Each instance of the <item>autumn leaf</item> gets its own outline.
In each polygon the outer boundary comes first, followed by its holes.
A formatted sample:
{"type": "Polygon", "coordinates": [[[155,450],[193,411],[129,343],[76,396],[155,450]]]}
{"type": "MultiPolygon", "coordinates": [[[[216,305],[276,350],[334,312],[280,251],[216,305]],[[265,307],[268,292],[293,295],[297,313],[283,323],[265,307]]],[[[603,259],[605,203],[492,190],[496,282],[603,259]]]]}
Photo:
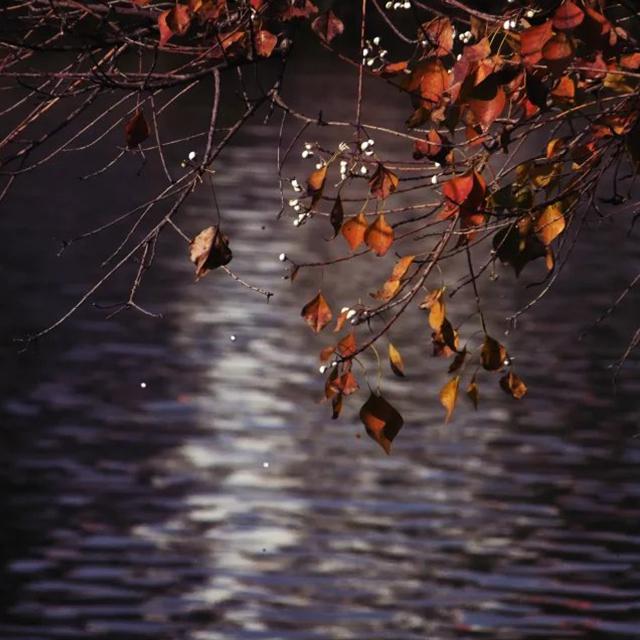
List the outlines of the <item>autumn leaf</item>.
{"type": "Polygon", "coordinates": [[[500,379],[500,385],[503,390],[514,398],[517,399],[521,399],[527,392],[527,388],[524,382],[514,373],[511,371],[500,379]]]}
{"type": "Polygon", "coordinates": [[[336,350],[343,358],[347,358],[353,355],[357,350],[355,335],[351,332],[341,339],[337,345],[336,350]]]}
{"type": "Polygon", "coordinates": [[[546,207],[538,217],[535,224],[535,231],[536,235],[543,245],[548,246],[558,236],[564,231],[566,224],[562,210],[561,203],[556,202],[546,207]]]}
{"type": "Polygon", "coordinates": [[[125,125],[125,137],[128,149],[132,149],[137,147],[149,137],[149,128],[143,113],[142,109],[138,109],[131,118],[125,125]]]}
{"type": "Polygon", "coordinates": [[[524,30],[520,33],[520,49],[523,60],[528,64],[533,65],[539,62],[542,58],[542,52],[543,48],[547,42],[553,35],[553,23],[549,20],[541,24],[534,26],[524,30]]]}
{"type": "Polygon", "coordinates": [[[199,233],[190,243],[190,260],[196,265],[196,280],[198,280],[208,273],[209,271],[229,263],[232,258],[232,253],[227,236],[222,232],[218,226],[210,226],[199,233]]]}
{"type": "Polygon", "coordinates": [[[160,46],[164,46],[169,39],[174,35],[180,36],[186,34],[190,26],[191,20],[191,14],[188,6],[177,4],[172,9],[162,12],[158,17],[158,26],[160,34],[160,46]]]}
{"type": "Polygon", "coordinates": [[[438,17],[422,25],[418,31],[418,38],[422,39],[426,38],[432,49],[429,53],[437,57],[445,57],[453,53],[454,33],[454,29],[450,19],[446,17],[438,17]]]}
{"type": "Polygon", "coordinates": [[[394,238],[393,228],[387,223],[383,214],[379,214],[375,220],[366,230],[364,236],[364,240],[367,246],[379,257],[384,256],[392,245],[394,238]]]}
{"type": "Polygon", "coordinates": [[[431,328],[436,332],[440,330],[445,318],[445,305],[442,299],[444,291],[443,287],[438,289],[431,291],[420,305],[420,309],[425,309],[429,311],[429,317],[428,321],[431,328]]]}
{"type": "Polygon", "coordinates": [[[344,23],[336,16],[334,12],[331,10],[320,15],[313,21],[311,26],[314,32],[325,42],[329,43],[336,37],[340,35],[344,32],[344,23]]]}
{"type": "Polygon", "coordinates": [[[484,369],[491,371],[495,371],[501,369],[504,365],[507,358],[507,352],[503,345],[490,336],[486,335],[483,344],[481,351],[481,362],[484,369]]]}
{"type": "Polygon", "coordinates": [[[438,105],[450,83],[450,75],[440,59],[434,57],[420,63],[414,68],[405,87],[408,92],[416,95],[420,100],[421,106],[430,111],[438,105]]]}
{"type": "Polygon", "coordinates": [[[465,360],[468,352],[465,346],[464,348],[457,353],[451,365],[449,366],[448,373],[453,373],[459,370],[463,365],[465,360]]]}
{"type": "Polygon", "coordinates": [[[474,115],[477,123],[482,127],[484,131],[488,130],[494,122],[502,113],[506,105],[506,95],[503,88],[499,86],[497,74],[493,74],[473,89],[469,102],[469,107],[474,115]]]}
{"type": "Polygon", "coordinates": [[[333,316],[330,308],[322,293],[320,292],[302,308],[301,315],[310,327],[315,333],[319,333],[325,326],[331,322],[333,316]]]}
{"type": "Polygon", "coordinates": [[[365,234],[368,226],[365,214],[361,212],[357,215],[347,220],[343,225],[341,231],[344,237],[349,245],[351,250],[355,251],[364,241],[365,234]]]}
{"type": "Polygon", "coordinates": [[[393,372],[396,376],[401,377],[405,377],[403,360],[401,354],[393,344],[389,341],[388,348],[388,352],[390,365],[393,372]]]}
{"type": "Polygon", "coordinates": [[[334,230],[334,234],[333,238],[336,238],[342,227],[344,216],[344,211],[341,199],[338,193],[330,214],[330,222],[334,230]]]}
{"type": "Polygon", "coordinates": [[[257,32],[254,37],[254,44],[256,52],[259,56],[267,58],[270,57],[277,44],[278,39],[274,34],[267,30],[262,29],[257,32]]]}
{"type": "Polygon", "coordinates": [[[370,188],[372,195],[379,199],[384,199],[396,191],[399,183],[399,177],[391,171],[385,168],[382,164],[378,163],[376,170],[369,183],[370,188]]]}
{"type": "Polygon", "coordinates": [[[312,206],[314,206],[321,197],[324,187],[326,179],[328,167],[325,163],[320,167],[322,168],[317,169],[311,174],[307,180],[307,194],[312,197],[312,206]]]}
{"type": "Polygon", "coordinates": [[[585,15],[583,11],[571,0],[565,0],[555,11],[552,22],[554,27],[559,30],[570,30],[575,28],[583,22],[585,15]]]}
{"type": "Polygon", "coordinates": [[[455,376],[446,383],[441,390],[439,395],[441,404],[442,404],[446,411],[445,423],[449,422],[451,418],[457,402],[459,384],[460,382],[460,376],[455,376]]]}
{"type": "Polygon", "coordinates": [[[467,388],[466,392],[467,396],[473,404],[475,409],[477,410],[479,401],[479,388],[474,376],[471,380],[467,388]]]}
{"type": "Polygon", "coordinates": [[[402,428],[404,421],[401,415],[382,395],[378,395],[371,393],[368,399],[360,410],[360,418],[365,427],[367,434],[381,446],[388,455],[390,452],[392,442],[402,428]]]}

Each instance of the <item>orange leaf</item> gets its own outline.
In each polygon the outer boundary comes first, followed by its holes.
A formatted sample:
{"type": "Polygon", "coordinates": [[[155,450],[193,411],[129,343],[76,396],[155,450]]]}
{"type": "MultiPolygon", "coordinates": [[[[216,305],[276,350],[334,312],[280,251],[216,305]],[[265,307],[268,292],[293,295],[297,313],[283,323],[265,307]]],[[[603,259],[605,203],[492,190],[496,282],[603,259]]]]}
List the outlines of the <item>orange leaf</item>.
{"type": "Polygon", "coordinates": [[[507,355],[506,349],[500,343],[490,336],[486,335],[484,341],[481,351],[481,362],[484,369],[491,371],[499,370],[504,366],[507,355]]]}
{"type": "Polygon", "coordinates": [[[341,339],[337,345],[336,350],[343,358],[347,358],[355,353],[357,348],[354,332],[351,332],[341,339]]]}
{"type": "Polygon", "coordinates": [[[488,100],[478,99],[474,98],[469,101],[469,106],[477,121],[483,128],[486,131],[502,113],[506,105],[506,95],[502,87],[498,86],[494,97],[488,100]]]}
{"type": "Polygon", "coordinates": [[[376,219],[367,229],[364,236],[365,243],[377,256],[381,256],[385,255],[392,244],[394,239],[394,234],[393,229],[386,221],[383,214],[379,214],[376,219]]]}
{"type": "Polygon", "coordinates": [[[254,41],[255,49],[257,54],[262,57],[270,57],[277,44],[277,36],[265,29],[259,31],[255,34],[254,41]]]}
{"type": "Polygon", "coordinates": [[[445,424],[449,422],[451,418],[457,402],[458,392],[460,380],[460,376],[455,376],[448,381],[443,387],[440,392],[440,402],[446,410],[445,424]]]}
{"type": "Polygon", "coordinates": [[[510,372],[500,379],[500,385],[503,390],[514,398],[520,400],[527,392],[527,388],[524,382],[513,372],[510,372]]]}
{"type": "Polygon", "coordinates": [[[563,232],[566,226],[566,222],[562,210],[561,204],[557,202],[547,206],[537,218],[534,229],[537,237],[546,247],[558,236],[563,232]]]}
{"type": "Polygon", "coordinates": [[[432,48],[431,54],[437,57],[445,57],[453,53],[454,33],[454,29],[450,19],[446,17],[438,17],[422,25],[418,32],[418,38],[423,39],[425,35],[432,48]]]}
{"type": "Polygon", "coordinates": [[[389,341],[388,348],[389,360],[391,368],[394,374],[399,377],[405,377],[404,369],[404,365],[403,360],[400,353],[393,344],[389,341]]]}
{"type": "Polygon", "coordinates": [[[529,64],[535,64],[541,60],[543,47],[553,35],[552,26],[552,22],[549,20],[542,24],[531,27],[525,30],[520,33],[520,44],[521,54],[524,61],[529,64]]]}
{"type": "Polygon", "coordinates": [[[381,446],[388,455],[390,452],[392,442],[402,428],[404,421],[400,413],[385,399],[380,395],[376,395],[371,393],[369,398],[362,407],[360,411],[360,418],[365,427],[367,434],[381,446]]]}
{"type": "Polygon", "coordinates": [[[466,392],[467,396],[473,404],[476,411],[478,407],[479,397],[479,388],[475,380],[475,375],[470,382],[467,388],[466,392]]]}
{"type": "Polygon", "coordinates": [[[364,240],[364,237],[367,230],[367,221],[365,215],[361,212],[357,215],[347,220],[343,225],[341,230],[342,234],[348,243],[352,251],[356,250],[364,240]]]}
{"type": "Polygon", "coordinates": [[[308,195],[312,196],[312,207],[318,201],[322,194],[326,178],[328,167],[325,163],[321,168],[314,171],[307,180],[307,191],[308,195]]]}
{"type": "Polygon", "coordinates": [[[392,274],[390,279],[396,280],[400,280],[405,276],[407,272],[414,260],[416,256],[406,256],[401,258],[400,258],[393,268],[392,274]]]}
{"type": "Polygon", "coordinates": [[[332,319],[332,313],[329,306],[321,292],[320,292],[302,308],[301,315],[315,333],[319,333],[332,319]]]}

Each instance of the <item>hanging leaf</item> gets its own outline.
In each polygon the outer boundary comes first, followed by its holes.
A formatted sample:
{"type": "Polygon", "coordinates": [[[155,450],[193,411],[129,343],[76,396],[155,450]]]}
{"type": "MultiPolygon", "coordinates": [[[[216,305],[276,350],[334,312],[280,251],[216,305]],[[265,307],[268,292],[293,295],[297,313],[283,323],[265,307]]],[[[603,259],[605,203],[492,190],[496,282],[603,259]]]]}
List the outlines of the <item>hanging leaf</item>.
{"type": "Polygon", "coordinates": [[[372,195],[379,199],[384,199],[396,191],[399,183],[399,177],[391,171],[387,169],[380,163],[378,163],[376,170],[369,183],[370,188],[372,195]]]}
{"type": "Polygon", "coordinates": [[[457,401],[459,384],[460,382],[460,376],[455,376],[448,381],[443,387],[440,392],[440,401],[446,411],[445,423],[449,422],[454,411],[457,401]]]}
{"type": "Polygon", "coordinates": [[[454,29],[450,19],[446,17],[438,17],[420,26],[418,33],[418,39],[426,39],[432,48],[429,54],[439,57],[445,57],[453,53],[454,35],[454,29]]]}
{"type": "Polygon", "coordinates": [[[351,371],[347,371],[347,372],[331,379],[330,385],[333,392],[341,395],[348,396],[354,393],[359,389],[359,385],[355,377],[351,371]]]}
{"type": "Polygon", "coordinates": [[[338,194],[335,201],[330,214],[330,222],[334,230],[334,234],[333,238],[337,237],[338,233],[339,233],[343,223],[344,215],[344,211],[340,195],[338,194]]]}
{"type": "Polygon", "coordinates": [[[324,42],[329,43],[336,37],[340,35],[344,32],[344,23],[336,16],[334,12],[331,10],[318,16],[312,23],[312,29],[324,42]]]}
{"type": "Polygon", "coordinates": [[[538,217],[535,224],[535,231],[536,235],[542,244],[546,246],[550,245],[552,241],[564,231],[566,224],[562,209],[561,203],[556,202],[546,207],[538,217]]]}
{"type": "Polygon", "coordinates": [[[321,350],[319,355],[319,359],[321,363],[327,363],[334,353],[337,347],[330,345],[321,350]]]}
{"type": "Polygon", "coordinates": [[[379,214],[373,223],[367,229],[364,236],[364,240],[366,244],[376,255],[380,257],[385,255],[393,243],[394,237],[393,228],[387,223],[383,214],[379,214]]]}
{"type": "Polygon", "coordinates": [[[312,197],[312,207],[317,203],[321,196],[323,191],[326,179],[328,167],[325,163],[321,168],[314,171],[307,180],[307,194],[312,197]]]}
{"type": "Polygon", "coordinates": [[[481,362],[484,369],[491,371],[495,371],[501,369],[504,365],[507,358],[507,352],[503,345],[490,336],[486,335],[484,341],[481,352],[481,362]]]}
{"type": "Polygon", "coordinates": [[[354,354],[357,350],[356,340],[353,331],[341,339],[337,345],[336,350],[343,358],[347,358],[354,354]]]}
{"type": "Polygon", "coordinates": [[[403,360],[400,353],[393,344],[389,341],[388,348],[388,352],[390,365],[393,372],[396,376],[401,377],[405,377],[403,360]]]}
{"type": "Polygon", "coordinates": [[[474,115],[477,123],[486,131],[502,113],[506,105],[506,95],[503,88],[499,85],[499,74],[495,73],[489,76],[472,90],[469,102],[469,107],[474,115]]]}
{"type": "Polygon", "coordinates": [[[393,268],[391,279],[397,280],[401,280],[405,276],[407,272],[416,257],[411,255],[409,256],[405,256],[399,259],[393,268]]]}
{"type": "Polygon", "coordinates": [[[448,373],[454,373],[460,369],[464,363],[468,352],[465,346],[462,350],[457,353],[453,361],[448,370],[448,373]]]}
{"type": "Polygon", "coordinates": [[[432,57],[418,64],[413,70],[405,86],[406,90],[417,98],[422,106],[428,111],[434,109],[440,102],[451,81],[450,75],[440,59],[432,57]]]}
{"type": "Polygon", "coordinates": [[[138,109],[131,118],[125,125],[125,136],[127,147],[130,149],[136,148],[149,137],[149,128],[143,113],[142,109],[138,109]]]}
{"type": "Polygon", "coordinates": [[[524,30],[520,34],[520,47],[522,57],[525,63],[533,65],[539,62],[542,58],[542,51],[544,46],[553,35],[552,22],[549,20],[540,25],[534,26],[524,30]]]}
{"type": "Polygon", "coordinates": [[[360,418],[365,427],[367,434],[381,446],[388,455],[390,452],[392,442],[402,428],[404,421],[401,415],[382,395],[378,395],[371,393],[368,399],[362,407],[360,411],[360,418]]]}
{"type": "Polygon", "coordinates": [[[429,326],[436,332],[440,330],[445,319],[445,304],[442,299],[444,292],[444,288],[439,288],[439,289],[431,291],[420,305],[420,308],[429,310],[429,326]]]}
{"type": "Polygon", "coordinates": [[[511,371],[500,379],[500,385],[503,390],[514,398],[517,399],[521,399],[527,392],[527,388],[524,382],[514,373],[511,371]]]}
{"type": "Polygon", "coordinates": [[[227,236],[220,230],[218,226],[211,226],[200,232],[190,243],[190,261],[196,265],[196,281],[205,275],[211,270],[227,264],[232,260],[232,254],[227,236]]]}
{"type": "Polygon", "coordinates": [[[583,11],[571,0],[565,0],[555,12],[553,18],[553,27],[559,30],[570,30],[575,28],[583,22],[585,15],[583,11]]]}
{"type": "Polygon", "coordinates": [[[347,220],[343,225],[341,231],[352,251],[355,251],[364,241],[365,234],[368,226],[364,213],[360,212],[355,216],[347,220]]]}
{"type": "Polygon", "coordinates": [[[271,56],[278,42],[277,36],[267,30],[262,29],[257,32],[254,37],[254,44],[256,52],[259,56],[267,58],[271,56]]]}
{"type": "Polygon", "coordinates": [[[477,384],[474,375],[467,388],[466,392],[467,396],[473,404],[475,409],[477,410],[479,401],[479,388],[477,384]]]}
{"type": "Polygon", "coordinates": [[[302,308],[301,315],[315,333],[319,333],[331,320],[333,316],[329,306],[321,292],[320,292],[302,308]]]}

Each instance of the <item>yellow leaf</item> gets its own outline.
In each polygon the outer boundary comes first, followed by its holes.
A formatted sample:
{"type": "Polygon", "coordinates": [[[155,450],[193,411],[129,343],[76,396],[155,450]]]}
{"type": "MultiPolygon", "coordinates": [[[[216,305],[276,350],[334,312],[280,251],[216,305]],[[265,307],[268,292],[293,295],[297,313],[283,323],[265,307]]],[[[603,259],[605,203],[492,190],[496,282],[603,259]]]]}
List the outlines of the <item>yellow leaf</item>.
{"type": "Polygon", "coordinates": [[[460,376],[456,376],[450,379],[443,387],[440,392],[440,399],[441,403],[446,410],[445,422],[448,423],[453,413],[457,401],[460,376]]]}
{"type": "Polygon", "coordinates": [[[563,232],[566,226],[566,222],[562,210],[562,205],[557,202],[547,206],[538,217],[534,229],[539,240],[547,247],[557,237],[563,232]]]}
{"type": "Polygon", "coordinates": [[[479,388],[475,380],[475,376],[474,376],[468,386],[466,392],[467,395],[473,404],[476,411],[478,407],[479,397],[479,388]]]}
{"type": "Polygon", "coordinates": [[[390,341],[388,347],[390,365],[393,373],[399,377],[405,377],[404,369],[404,365],[403,360],[400,353],[390,341]]]}

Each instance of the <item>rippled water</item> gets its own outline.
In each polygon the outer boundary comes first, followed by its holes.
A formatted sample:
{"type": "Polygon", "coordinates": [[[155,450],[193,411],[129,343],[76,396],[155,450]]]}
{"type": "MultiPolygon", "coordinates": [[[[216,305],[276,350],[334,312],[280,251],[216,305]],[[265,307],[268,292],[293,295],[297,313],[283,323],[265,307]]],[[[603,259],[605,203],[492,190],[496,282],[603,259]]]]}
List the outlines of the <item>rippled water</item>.
{"type": "MultiPolygon", "coordinates": [[[[584,244],[555,290],[506,339],[531,390],[527,400],[516,404],[487,383],[477,414],[462,405],[453,424],[443,429],[437,390],[445,380],[442,363],[431,360],[423,317],[416,312],[394,339],[404,354],[410,379],[385,381],[385,393],[403,412],[407,423],[388,458],[360,431],[354,401],[337,423],[317,401],[322,391],[314,354],[326,342],[311,337],[299,318],[299,307],[318,285],[330,288],[337,307],[372,289],[365,270],[347,278],[344,271],[308,274],[293,286],[283,280],[278,254],[321,256],[345,251],[317,241],[320,223],[295,231],[288,220],[272,226],[280,202],[274,187],[273,143],[277,132],[255,123],[226,155],[218,190],[239,274],[276,292],[271,304],[216,273],[194,286],[191,268],[175,238],[164,240],[160,259],[144,287],[142,303],[166,316],[157,321],[126,313],[106,322],[103,311],[87,308],[39,345],[20,355],[7,340],[51,320],[84,289],[113,240],[77,248],[56,260],[57,241],[104,219],[138,189],[132,161],[103,186],[77,184],[65,166],[32,188],[16,192],[0,223],[7,239],[2,260],[4,361],[0,463],[0,638],[190,638],[199,640],[424,639],[640,638],[640,446],[638,360],[631,361],[615,394],[607,367],[622,351],[637,321],[637,296],[630,301],[627,312],[581,343],[576,337],[620,291],[638,266],[638,245],[622,245],[626,230],[603,224],[586,230],[584,244]]],[[[507,327],[504,318],[532,295],[504,269],[499,280],[485,287],[497,336],[507,327]]],[[[213,220],[206,191],[195,195],[183,222],[191,233],[213,220]]],[[[470,300],[455,299],[450,308],[459,320],[472,309],[470,300]]],[[[391,121],[407,115],[395,105],[379,117],[391,121]]],[[[115,288],[99,300],[113,301],[115,288]]]]}

